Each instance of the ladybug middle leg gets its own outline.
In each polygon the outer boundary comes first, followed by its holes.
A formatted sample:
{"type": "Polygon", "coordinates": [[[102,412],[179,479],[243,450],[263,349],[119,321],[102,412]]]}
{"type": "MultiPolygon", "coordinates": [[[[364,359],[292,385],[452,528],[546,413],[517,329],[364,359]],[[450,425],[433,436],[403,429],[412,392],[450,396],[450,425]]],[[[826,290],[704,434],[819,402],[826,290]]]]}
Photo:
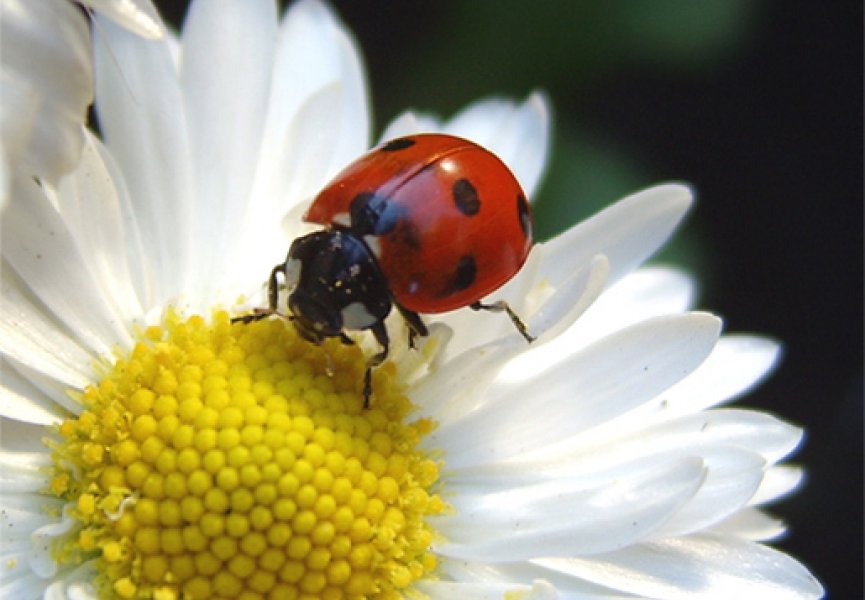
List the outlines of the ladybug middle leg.
{"type": "Polygon", "coordinates": [[[479,300],[469,305],[471,309],[476,311],[485,310],[492,312],[506,312],[515,327],[528,343],[533,342],[536,338],[529,333],[527,327],[520,318],[506,302],[501,300],[488,304],[483,304],[479,300]]]}
{"type": "Polygon", "coordinates": [[[409,331],[409,347],[413,349],[415,348],[415,341],[418,336],[425,337],[429,335],[429,332],[426,326],[421,319],[418,313],[406,309],[397,303],[394,303],[397,309],[408,325],[409,331]]]}
{"type": "Polygon", "coordinates": [[[231,319],[231,323],[240,322],[246,324],[257,321],[274,314],[279,314],[277,310],[278,294],[278,273],[285,275],[285,263],[280,263],[273,268],[270,275],[268,283],[268,308],[255,308],[253,313],[237,317],[231,319]]]}

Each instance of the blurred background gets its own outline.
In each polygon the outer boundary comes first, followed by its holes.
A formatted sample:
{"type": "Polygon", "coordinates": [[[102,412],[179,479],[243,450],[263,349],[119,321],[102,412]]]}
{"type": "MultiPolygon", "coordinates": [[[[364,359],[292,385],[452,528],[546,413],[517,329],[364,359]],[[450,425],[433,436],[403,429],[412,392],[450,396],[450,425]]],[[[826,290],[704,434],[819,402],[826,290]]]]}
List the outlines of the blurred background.
{"type": "MultiPolygon", "coordinates": [[[[770,411],[806,428],[807,438],[794,460],[807,467],[807,481],[801,492],[773,507],[790,525],[790,534],[776,545],[803,560],[825,584],[831,598],[862,598],[863,463],[862,426],[863,209],[862,182],[862,2],[858,0],[541,0],[415,0],[411,2],[333,0],[333,5],[356,37],[366,59],[377,135],[390,119],[407,108],[448,116],[476,98],[502,94],[521,99],[536,88],[547,91],[555,110],[553,156],[534,205],[539,236],[547,238],[627,193],[658,182],[681,179],[695,185],[699,200],[685,227],[657,260],[681,265],[697,274],[701,287],[699,307],[724,315],[727,331],[760,332],[784,342],[784,359],[774,376],[739,404],[770,411]]],[[[158,2],[168,23],[182,23],[185,2],[158,2]]]]}

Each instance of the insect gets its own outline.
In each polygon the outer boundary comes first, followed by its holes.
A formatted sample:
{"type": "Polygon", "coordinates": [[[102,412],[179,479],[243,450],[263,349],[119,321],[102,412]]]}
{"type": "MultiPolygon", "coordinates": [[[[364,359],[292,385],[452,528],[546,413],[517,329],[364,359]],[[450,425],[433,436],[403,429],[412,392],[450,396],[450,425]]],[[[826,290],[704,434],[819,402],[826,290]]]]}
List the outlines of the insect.
{"type": "Polygon", "coordinates": [[[497,156],[470,141],[444,134],[419,134],[386,141],[345,168],[316,196],[303,219],[324,227],[293,241],[284,263],[274,266],[268,284],[268,308],[234,320],[249,322],[278,312],[279,274],[288,292],[288,315],[301,337],[318,344],[328,337],[338,337],[345,343],[352,343],[345,330],[370,330],[382,349],[368,360],[364,383],[364,407],[368,407],[371,394],[371,370],[387,358],[390,342],[384,321],[394,306],[407,322],[411,347],[416,337],[429,335],[420,313],[441,313],[463,307],[506,313],[527,342],[534,341],[523,322],[505,302],[481,303],[481,299],[502,286],[520,270],[532,245],[532,226],[529,204],[516,178],[497,156]]]}

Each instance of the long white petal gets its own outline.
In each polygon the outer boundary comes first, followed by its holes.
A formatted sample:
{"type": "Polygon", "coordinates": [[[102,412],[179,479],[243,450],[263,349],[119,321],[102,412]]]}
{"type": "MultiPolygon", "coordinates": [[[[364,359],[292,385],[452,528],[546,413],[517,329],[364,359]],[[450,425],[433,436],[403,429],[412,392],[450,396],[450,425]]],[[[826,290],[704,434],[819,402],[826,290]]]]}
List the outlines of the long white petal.
{"type": "Polygon", "coordinates": [[[547,568],[642,596],[674,600],[699,598],[725,600],[732,598],[758,598],[762,600],[813,599],[822,596],[823,590],[818,581],[798,562],[783,553],[755,543],[717,534],[706,533],[682,538],[677,538],[634,546],[600,557],[540,559],[534,562],[547,568]]]}
{"type": "Polygon", "coordinates": [[[94,357],[81,344],[65,333],[59,323],[44,311],[22,281],[8,264],[4,264],[0,281],[0,302],[2,306],[0,313],[0,352],[27,367],[74,388],[81,389],[91,381],[93,373],[92,362],[94,357]]]}
{"type": "Polygon", "coordinates": [[[270,80],[277,34],[276,6],[272,0],[250,0],[243,2],[228,0],[202,0],[191,5],[183,30],[180,71],[180,82],[188,128],[195,194],[189,200],[195,217],[186,233],[195,249],[210,248],[205,252],[195,252],[190,289],[194,306],[213,299],[214,287],[233,252],[239,224],[243,223],[246,201],[255,175],[270,90],[270,80]]]}
{"type": "Polygon", "coordinates": [[[763,542],[775,540],[782,536],[786,532],[786,527],[783,521],[770,516],[761,510],[754,508],[744,508],[727,519],[713,526],[711,530],[723,535],[736,537],[754,541],[759,541],[763,542]]]}
{"type": "Polygon", "coordinates": [[[463,600],[499,600],[510,597],[518,598],[522,600],[557,600],[562,598],[553,587],[543,581],[537,581],[533,585],[515,584],[506,582],[472,583],[441,581],[423,581],[416,587],[432,599],[450,600],[456,598],[463,600]]]}
{"type": "Polygon", "coordinates": [[[667,184],[649,188],[625,198],[549,241],[544,243],[550,252],[547,275],[552,285],[557,286],[569,273],[573,266],[583,264],[599,253],[607,256],[611,265],[611,284],[643,262],[663,244],[682,219],[692,202],[692,192],[687,186],[676,184],[667,184]]]}
{"type": "Polygon", "coordinates": [[[7,206],[2,223],[2,246],[3,256],[17,273],[26,279],[27,285],[36,297],[52,312],[54,317],[70,331],[95,354],[109,354],[116,345],[130,346],[132,341],[127,324],[101,292],[99,279],[95,277],[76,243],[75,237],[53,204],[48,201],[35,182],[18,180],[13,189],[17,200],[7,206]]]}
{"type": "Polygon", "coordinates": [[[14,369],[8,360],[4,358],[0,363],[0,374],[3,378],[0,382],[0,416],[20,421],[42,425],[57,424],[62,420],[63,414],[56,403],[44,394],[29,380],[14,369]]]}
{"type": "Polygon", "coordinates": [[[441,447],[448,449],[448,464],[453,468],[505,459],[558,441],[600,424],[645,402],[689,373],[703,361],[717,340],[720,324],[718,318],[705,314],[694,313],[654,319],[605,338],[545,372],[543,389],[538,389],[535,380],[512,386],[506,394],[455,423],[445,423],[429,437],[441,447]],[[539,415],[555,415],[555,418],[539,418],[539,415]]]}
{"type": "Polygon", "coordinates": [[[89,271],[100,296],[111,303],[112,310],[127,328],[144,313],[138,290],[143,287],[142,280],[144,267],[140,262],[143,254],[138,231],[126,197],[119,176],[107,163],[110,159],[100,141],[87,132],[79,167],[61,182],[57,192],[57,209],[84,264],[89,271]]]}
{"type": "Polygon", "coordinates": [[[396,138],[418,133],[440,132],[443,127],[440,120],[436,117],[432,115],[415,111],[406,111],[393,119],[390,123],[386,125],[378,142],[383,142],[396,138]]]}
{"type": "Polygon", "coordinates": [[[805,478],[805,474],[802,468],[794,465],[776,465],[767,471],[765,476],[760,486],[751,500],[750,505],[759,506],[779,500],[797,489],[803,482],[805,478]]]}
{"type": "Polygon", "coordinates": [[[575,325],[562,336],[562,343],[573,349],[578,349],[615,331],[653,317],[684,312],[692,308],[694,293],[694,282],[685,274],[674,269],[654,266],[647,266],[630,273],[606,290],[600,298],[586,312],[575,325]]]}
{"type": "Polygon", "coordinates": [[[266,202],[259,207],[271,211],[266,213],[270,219],[283,214],[294,205],[311,197],[341,168],[368,149],[369,143],[369,110],[363,70],[358,49],[349,34],[328,7],[318,0],[302,0],[290,6],[279,29],[267,117],[260,154],[259,179],[252,202],[266,202]],[[337,95],[329,106],[327,131],[313,131],[299,126],[296,120],[307,105],[325,89],[337,90],[337,95]],[[307,178],[307,185],[301,186],[292,183],[292,176],[285,173],[296,171],[307,178]],[[293,167],[293,162],[300,162],[315,170],[310,173],[303,173],[293,167]],[[285,191],[292,193],[287,197],[272,194],[285,191]]]}
{"type": "Polygon", "coordinates": [[[192,171],[187,123],[171,46],[173,42],[170,36],[155,42],[143,40],[109,21],[99,18],[95,27],[94,58],[96,77],[96,108],[105,141],[123,174],[139,221],[142,242],[152,264],[156,278],[152,300],[155,306],[163,306],[173,301],[184,291],[191,276],[193,241],[188,234],[194,219],[192,212],[192,171]]]}
{"type": "Polygon", "coordinates": [[[761,337],[746,335],[724,335],[707,360],[692,374],[664,394],[662,400],[671,412],[694,412],[729,401],[745,393],[756,385],[769,374],[780,358],[780,347],[777,342],[761,337]]]}
{"type": "Polygon", "coordinates": [[[448,541],[434,547],[436,552],[451,557],[488,562],[524,560],[539,556],[566,556],[602,553],[632,544],[654,531],[697,492],[705,476],[702,460],[684,459],[641,472],[638,477],[614,478],[587,489],[583,480],[556,481],[524,488],[516,488],[491,494],[462,494],[453,500],[457,512],[456,516],[443,518],[437,528],[448,541]]]}
{"type": "Polygon", "coordinates": [[[154,39],[162,37],[165,33],[165,27],[157,10],[151,0],[84,0],[83,3],[128,29],[144,37],[154,39]]]}

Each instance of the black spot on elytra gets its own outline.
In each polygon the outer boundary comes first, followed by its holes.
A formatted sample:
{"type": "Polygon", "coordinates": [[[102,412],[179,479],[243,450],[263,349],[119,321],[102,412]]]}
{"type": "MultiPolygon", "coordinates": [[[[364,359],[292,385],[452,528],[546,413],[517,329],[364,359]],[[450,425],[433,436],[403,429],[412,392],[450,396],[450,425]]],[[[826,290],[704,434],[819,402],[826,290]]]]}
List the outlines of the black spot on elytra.
{"type": "Polygon", "coordinates": [[[474,186],[466,178],[461,178],[454,183],[452,187],[453,198],[456,206],[465,216],[473,216],[477,214],[480,208],[480,200],[474,186]]]}
{"type": "Polygon", "coordinates": [[[352,230],[359,235],[383,235],[392,231],[400,219],[402,211],[390,198],[369,192],[360,192],[352,201],[350,207],[350,221],[352,230]]]}
{"type": "Polygon", "coordinates": [[[529,205],[524,195],[520,193],[517,196],[517,207],[519,222],[526,238],[531,238],[532,232],[532,226],[529,205]]]}
{"type": "Polygon", "coordinates": [[[408,148],[412,146],[416,143],[414,139],[408,138],[399,138],[390,141],[383,145],[380,150],[386,152],[390,152],[399,151],[408,148]]]}
{"type": "Polygon", "coordinates": [[[446,296],[468,288],[474,283],[477,273],[476,263],[473,255],[465,255],[459,259],[453,278],[449,283],[448,289],[444,292],[446,296]]]}
{"type": "Polygon", "coordinates": [[[420,233],[417,227],[408,219],[401,219],[389,235],[389,239],[395,244],[401,244],[418,251],[421,248],[420,233]]]}

